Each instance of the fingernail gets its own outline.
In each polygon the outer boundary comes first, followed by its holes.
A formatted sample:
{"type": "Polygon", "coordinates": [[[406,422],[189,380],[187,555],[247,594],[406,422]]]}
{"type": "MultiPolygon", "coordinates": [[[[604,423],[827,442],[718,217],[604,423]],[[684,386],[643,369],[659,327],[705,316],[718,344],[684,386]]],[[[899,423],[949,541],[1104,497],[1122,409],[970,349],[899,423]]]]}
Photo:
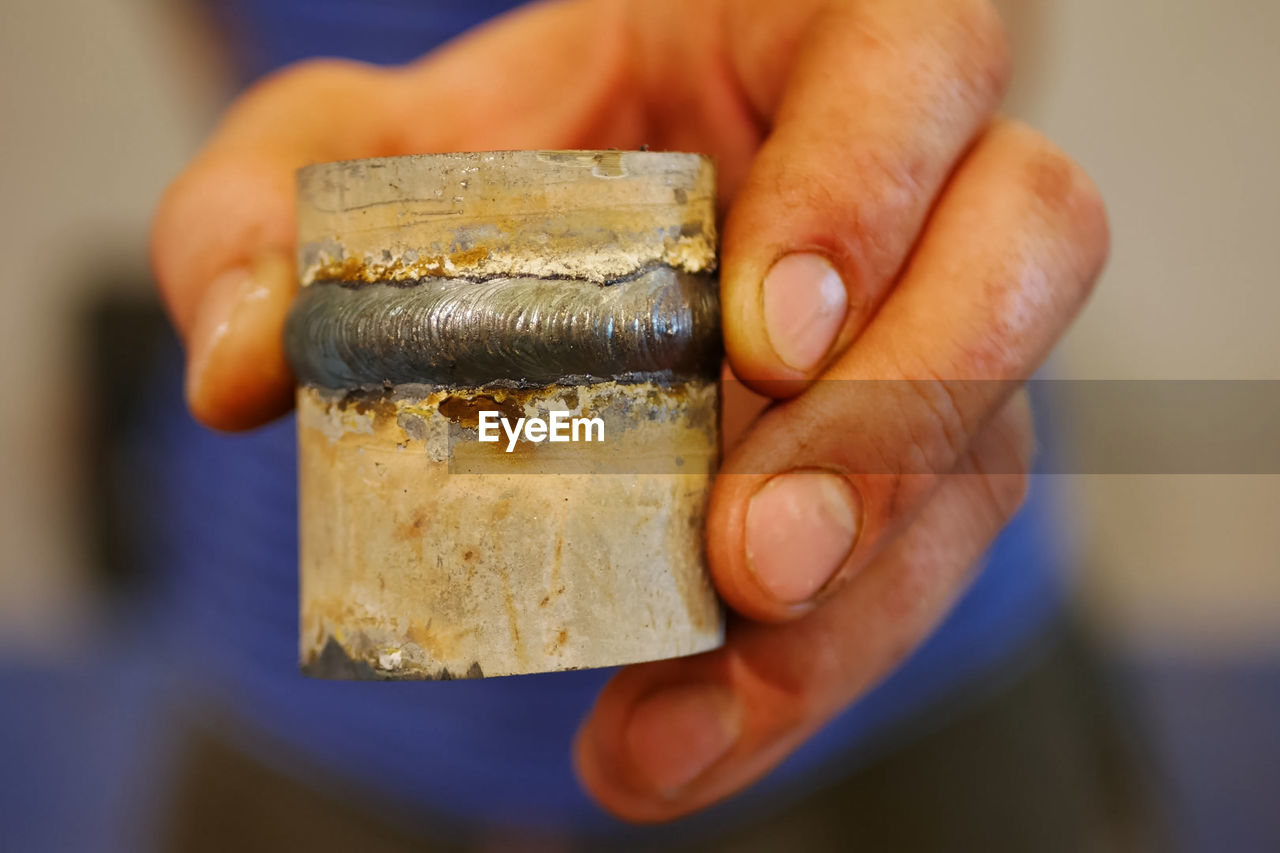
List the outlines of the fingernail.
{"type": "Polygon", "coordinates": [[[740,709],[735,697],[728,689],[716,684],[700,683],[665,687],[641,700],[632,713],[626,733],[626,742],[633,765],[658,794],[668,798],[676,796],[697,779],[728,751],[737,740],[740,732],[740,709]]]}
{"type": "Polygon", "coordinates": [[[762,285],[765,328],[772,348],[782,362],[793,369],[808,370],[817,365],[830,349],[845,320],[847,305],[847,294],[839,274],[826,258],[814,253],[796,253],[781,257],[766,274],[762,285]]]}
{"type": "Polygon", "coordinates": [[[186,392],[189,400],[198,398],[203,387],[215,352],[230,334],[233,318],[239,306],[255,287],[251,267],[245,266],[231,269],[218,276],[207,288],[197,308],[188,338],[186,392]]]}
{"type": "MultiPolygon", "coordinates": [[[[289,374],[279,342],[279,327],[290,303],[295,286],[291,262],[287,253],[272,250],[265,252],[250,265],[237,266],[224,272],[210,283],[197,307],[187,338],[187,366],[185,388],[188,405],[203,419],[218,420],[219,406],[229,388],[242,385],[245,389],[280,384],[289,374]]],[[[235,395],[253,402],[252,395],[246,392],[235,395]]]]}
{"type": "Polygon", "coordinates": [[[828,471],[792,471],[773,477],[752,497],[747,511],[745,541],[748,564],[764,591],[782,604],[798,604],[810,600],[836,573],[846,560],[856,541],[859,525],[859,503],[856,493],[845,477],[828,471]]]}

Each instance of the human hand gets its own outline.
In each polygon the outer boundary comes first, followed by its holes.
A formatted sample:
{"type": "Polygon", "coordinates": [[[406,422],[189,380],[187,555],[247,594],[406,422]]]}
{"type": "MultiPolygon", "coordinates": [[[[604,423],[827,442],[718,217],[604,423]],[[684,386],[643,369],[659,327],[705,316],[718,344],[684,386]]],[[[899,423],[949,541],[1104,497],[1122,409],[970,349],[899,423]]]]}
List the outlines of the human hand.
{"type": "Polygon", "coordinates": [[[1022,501],[1031,442],[1030,416],[1017,384],[1031,374],[1078,310],[1106,258],[1107,226],[1098,192],[1077,166],[1037,133],[993,116],[1008,72],[1006,46],[997,16],[984,0],[798,0],[783,5],[765,0],[563,0],[519,10],[402,69],[321,60],[298,65],[259,84],[237,101],[209,143],[166,193],[153,225],[153,262],[166,304],[188,347],[187,397],[194,415],[218,429],[250,428],[288,410],[294,385],[281,349],[281,328],[294,291],[293,170],[309,162],[436,151],[524,148],[656,148],[707,152],[715,158],[726,212],[721,267],[723,326],[730,363],[744,383],[781,400],[753,424],[726,458],[709,507],[706,547],[717,589],[734,610],[724,648],[704,655],[627,667],[609,683],[579,734],[575,759],[584,784],[603,805],[628,820],[665,820],[699,809],[753,782],[881,678],[926,637],[961,593],[979,556],[1022,501]]]}

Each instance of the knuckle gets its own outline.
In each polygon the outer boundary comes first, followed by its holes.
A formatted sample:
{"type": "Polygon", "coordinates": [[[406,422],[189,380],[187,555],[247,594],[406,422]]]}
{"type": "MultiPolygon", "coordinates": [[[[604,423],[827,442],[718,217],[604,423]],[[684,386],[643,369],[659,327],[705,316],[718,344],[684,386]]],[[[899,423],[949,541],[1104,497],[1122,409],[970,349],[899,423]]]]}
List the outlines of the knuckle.
{"type": "Polygon", "coordinates": [[[974,467],[983,475],[987,501],[997,522],[1002,525],[1015,515],[1025,502],[1030,489],[1032,463],[1034,452],[1034,429],[1028,400],[1024,390],[1005,407],[989,427],[990,432],[984,450],[975,455],[974,467]]]}
{"type": "Polygon", "coordinates": [[[1105,203],[1098,187],[1081,165],[1055,144],[1038,132],[1023,125],[1015,125],[1024,147],[1019,176],[1021,187],[1032,200],[1041,217],[1051,226],[1063,232],[1073,244],[1085,250],[1084,260],[1095,272],[1105,259],[1109,245],[1109,226],[1105,203]]]}
{"type": "Polygon", "coordinates": [[[268,134],[278,143],[286,142],[299,152],[317,153],[328,150],[325,137],[332,132],[334,122],[344,122],[344,136],[353,136],[357,130],[366,137],[360,148],[369,157],[392,152],[388,146],[400,141],[400,123],[386,120],[403,89],[403,70],[395,68],[384,68],[352,60],[320,58],[300,61],[263,78],[242,95],[227,114],[215,142],[234,144],[248,136],[268,134]],[[353,124],[347,116],[354,114],[364,118],[353,124]]]}
{"type": "Polygon", "coordinates": [[[918,169],[873,151],[867,151],[857,156],[854,174],[862,176],[865,192],[845,202],[842,226],[834,237],[837,261],[845,272],[847,284],[868,292],[892,276],[900,263],[902,223],[910,217],[913,200],[919,182],[918,169]]]}
{"type": "Polygon", "coordinates": [[[771,697],[768,729],[776,736],[788,732],[803,731],[831,714],[834,697],[857,688],[858,656],[853,652],[858,640],[852,631],[834,630],[830,624],[821,620],[805,620],[788,627],[796,633],[795,649],[803,649],[803,654],[762,655],[743,660],[758,695],[771,697]]]}
{"type": "Polygon", "coordinates": [[[1019,474],[994,474],[986,475],[985,479],[988,501],[997,524],[1001,526],[1016,515],[1026,501],[1030,486],[1030,478],[1027,473],[1019,474]]]}
{"type": "Polygon", "coordinates": [[[897,271],[904,250],[903,241],[909,230],[903,225],[911,221],[930,165],[908,151],[885,150],[870,145],[847,149],[838,173],[829,167],[811,168],[802,176],[795,175],[803,189],[803,215],[811,220],[811,229],[830,254],[851,289],[868,297],[897,271]],[[856,176],[856,192],[849,191],[852,176],[856,176]]]}
{"type": "Polygon", "coordinates": [[[857,224],[882,229],[899,224],[900,220],[914,209],[932,170],[932,165],[923,154],[888,146],[869,146],[851,153],[845,174],[854,175],[869,191],[858,196],[857,224]]]}
{"type": "Polygon", "coordinates": [[[1046,209],[1065,212],[1073,212],[1079,209],[1087,209],[1093,206],[1091,183],[1081,168],[1063,151],[1055,145],[1043,139],[1028,154],[1024,169],[1024,178],[1027,188],[1046,209]]]}
{"type": "Polygon", "coordinates": [[[800,130],[781,129],[764,155],[762,174],[769,183],[759,186],[760,197],[771,200],[770,219],[780,216],[791,223],[791,231],[807,235],[808,246],[828,254],[854,295],[862,294],[870,298],[877,287],[896,271],[899,264],[904,230],[901,224],[910,219],[927,164],[913,161],[902,152],[877,150],[873,147],[851,145],[833,137],[829,142],[831,149],[842,149],[840,158],[794,157],[792,139],[785,139],[786,134],[800,130]]]}
{"type": "Polygon", "coordinates": [[[884,411],[897,411],[897,416],[892,418],[893,428],[883,433],[872,449],[864,442],[859,445],[858,456],[859,486],[868,503],[878,507],[877,513],[888,519],[897,519],[911,514],[928,496],[944,472],[951,470],[962,456],[968,443],[966,418],[946,382],[933,379],[908,380],[876,383],[878,391],[888,394],[881,407],[884,411]],[[874,458],[861,458],[870,453],[874,458]]]}
{"type": "Polygon", "coordinates": [[[950,19],[958,31],[966,49],[961,53],[970,61],[970,74],[979,90],[988,97],[997,98],[1005,91],[1011,74],[1011,50],[1005,27],[998,11],[990,0],[950,0],[950,19]]]}
{"type": "Polygon", "coordinates": [[[1026,502],[1030,492],[1031,478],[1029,473],[1025,471],[1015,476],[1012,493],[1012,500],[1009,506],[1007,516],[1011,517],[1017,513],[1026,502]]]}
{"type": "Polygon", "coordinates": [[[246,93],[246,99],[258,98],[266,100],[285,99],[290,100],[330,91],[336,87],[344,87],[365,82],[374,74],[374,67],[357,61],[333,58],[312,58],[299,61],[263,78],[246,93]]]}
{"type": "Polygon", "coordinates": [[[249,261],[264,246],[291,246],[294,233],[290,172],[278,170],[271,164],[207,151],[178,176],[163,194],[153,215],[148,237],[150,268],[179,329],[189,328],[196,305],[194,298],[213,277],[233,264],[249,261]]]}
{"type": "Polygon", "coordinates": [[[183,260],[179,248],[184,245],[184,238],[201,220],[200,199],[209,183],[204,170],[193,164],[189,166],[165,188],[152,217],[148,238],[149,252],[152,270],[162,291],[166,291],[175,285],[180,276],[183,260]]]}
{"type": "MultiPolygon", "coordinates": [[[[929,557],[904,547],[895,557],[893,581],[882,586],[876,604],[884,623],[903,627],[920,625],[927,622],[930,614],[938,609],[939,598],[947,594],[944,587],[939,584],[936,572],[929,557]]],[[[912,652],[917,634],[913,631],[903,631],[888,640],[896,640],[887,648],[886,658],[892,667],[912,652]]]]}
{"type": "Polygon", "coordinates": [[[903,387],[912,395],[913,411],[910,417],[910,446],[914,449],[913,454],[922,458],[925,473],[940,473],[950,469],[968,444],[969,427],[952,382],[939,378],[921,380],[906,380],[903,387]]]}
{"type": "Polygon", "coordinates": [[[1031,454],[1016,450],[1010,454],[1008,471],[996,473],[988,476],[992,500],[992,505],[1001,521],[1006,521],[1014,516],[1025,502],[1029,492],[1031,480],[1029,471],[1031,454]]]}

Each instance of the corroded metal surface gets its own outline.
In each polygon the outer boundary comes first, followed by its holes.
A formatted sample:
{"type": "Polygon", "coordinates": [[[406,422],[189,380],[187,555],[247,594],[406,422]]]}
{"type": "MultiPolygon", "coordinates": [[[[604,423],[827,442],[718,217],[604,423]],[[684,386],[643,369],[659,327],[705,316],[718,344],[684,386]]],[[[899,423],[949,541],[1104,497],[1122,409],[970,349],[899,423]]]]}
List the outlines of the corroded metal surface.
{"type": "Polygon", "coordinates": [[[333,659],[332,642],[378,678],[489,676],[608,665],[694,653],[719,644],[721,615],[702,562],[701,521],[706,492],[715,466],[715,382],[697,381],[674,387],[601,383],[580,388],[562,386],[505,397],[493,389],[443,389],[383,406],[336,403],[314,389],[299,394],[301,512],[304,519],[334,518],[335,506],[360,524],[327,523],[310,530],[301,548],[304,597],[301,626],[304,664],[333,659]],[[608,412],[607,442],[576,447],[521,442],[514,453],[458,435],[473,428],[477,397],[493,397],[530,415],[559,409],[587,415],[608,412]],[[618,459],[665,463],[679,456],[681,473],[618,473],[618,459]],[[568,473],[544,473],[558,463],[568,465],[568,473]],[[628,405],[643,392],[644,406],[628,405]]]}
{"type": "Polygon", "coordinates": [[[603,666],[695,653],[722,641],[722,613],[706,572],[701,540],[706,501],[718,459],[718,334],[715,276],[714,171],[702,156],[643,152],[497,152],[400,158],[310,166],[299,175],[299,268],[304,287],[288,323],[287,350],[302,383],[298,395],[301,543],[301,659],[307,673],[338,678],[460,678],[603,666]],[[515,420],[559,413],[601,420],[600,442],[479,441],[478,425],[484,410],[515,420]]]}
{"type": "Polygon", "coordinates": [[[313,165],[299,171],[300,278],[304,285],[324,278],[351,282],[414,281],[430,276],[573,278],[602,284],[657,264],[692,273],[711,271],[716,264],[715,173],[706,157],[695,154],[623,151],[504,151],[386,158],[313,165]]]}

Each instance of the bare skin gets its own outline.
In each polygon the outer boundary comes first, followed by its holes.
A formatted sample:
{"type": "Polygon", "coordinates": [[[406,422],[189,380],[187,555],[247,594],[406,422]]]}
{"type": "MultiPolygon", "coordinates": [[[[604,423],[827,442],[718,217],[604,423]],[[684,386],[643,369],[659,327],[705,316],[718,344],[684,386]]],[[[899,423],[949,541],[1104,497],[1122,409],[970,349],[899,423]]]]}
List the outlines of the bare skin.
{"type": "Polygon", "coordinates": [[[712,804],[758,779],[838,712],[873,686],[929,635],[973,578],[977,559],[1023,501],[1032,442],[1029,410],[1017,384],[1031,375],[1080,309],[1107,256],[1109,231],[1098,191],[1080,168],[1037,132],[995,115],[1009,69],[1001,22],[985,0],[704,0],[560,0],[519,9],[406,67],[385,70],[336,60],[301,63],[258,84],[235,103],[210,141],[166,193],[153,224],[152,257],[164,299],[188,347],[188,404],[199,419],[219,429],[249,429],[288,410],[293,382],[281,351],[281,325],[293,293],[293,170],[309,162],[436,151],[520,148],[652,148],[707,152],[717,159],[725,216],[721,284],[726,348],[735,375],[776,402],[737,437],[715,486],[705,536],[715,585],[735,612],[724,648],[700,656],[628,667],[605,688],[574,746],[583,785],[611,812],[633,821],[666,821],[712,804]],[[852,393],[855,383],[818,380],[911,380],[879,384],[880,394],[852,393]]]}

